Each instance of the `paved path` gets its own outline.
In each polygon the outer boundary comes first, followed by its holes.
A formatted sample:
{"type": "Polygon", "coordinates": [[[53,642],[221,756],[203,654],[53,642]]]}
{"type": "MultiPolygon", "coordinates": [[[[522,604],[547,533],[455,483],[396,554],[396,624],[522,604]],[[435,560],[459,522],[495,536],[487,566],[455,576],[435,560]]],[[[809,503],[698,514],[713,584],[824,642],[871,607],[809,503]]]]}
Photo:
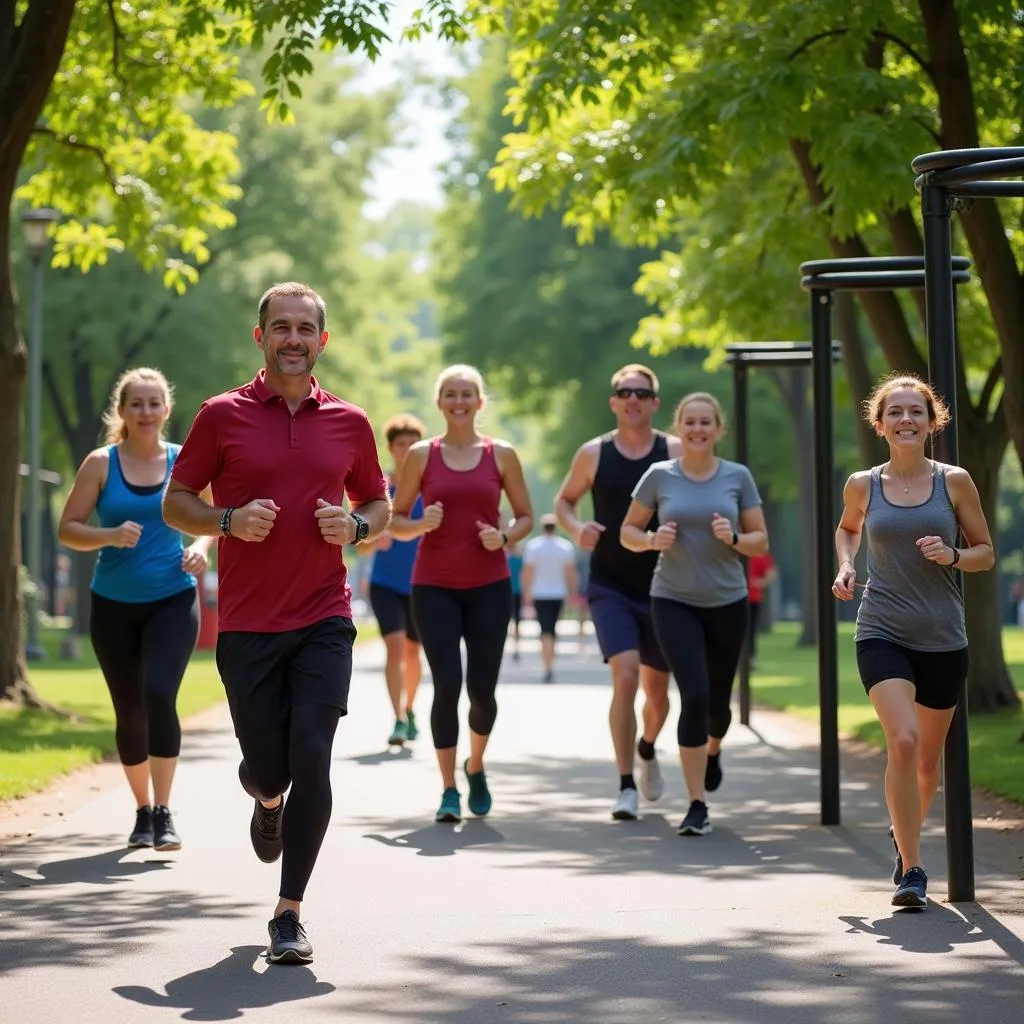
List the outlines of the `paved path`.
{"type": "MultiPolygon", "coordinates": [[[[121,786],[104,792],[23,843],[0,849],[0,1023],[7,1024],[247,1020],[363,1024],[612,1024],[703,1021],[755,1024],[778,1022],[1017,1024],[1024,1018],[1024,914],[1020,881],[979,866],[979,904],[944,905],[942,834],[932,829],[925,844],[935,901],[925,914],[891,911],[890,857],[877,778],[852,771],[843,783],[843,827],[821,828],[814,752],[799,748],[781,716],[757,714],[757,733],[735,726],[724,754],[725,784],[712,805],[714,835],[694,840],[675,836],[686,805],[669,731],[660,742],[668,792],[634,824],[608,818],[616,781],[606,732],[607,692],[604,669],[593,651],[566,657],[557,686],[541,686],[534,640],[520,663],[507,662],[489,765],[495,801],[493,816],[454,828],[431,823],[440,791],[428,741],[394,755],[382,749],[389,725],[377,644],[360,649],[349,718],[342,723],[335,750],[335,811],[303,913],[318,955],[312,967],[268,968],[262,958],[278,867],[259,864],[248,844],[249,803],[235,782],[236,748],[224,713],[208,716],[209,729],[188,734],[175,797],[176,817],[186,845],[177,855],[123,849],[131,815],[121,786]]],[[[425,687],[420,708],[425,719],[431,693],[425,687]]]]}

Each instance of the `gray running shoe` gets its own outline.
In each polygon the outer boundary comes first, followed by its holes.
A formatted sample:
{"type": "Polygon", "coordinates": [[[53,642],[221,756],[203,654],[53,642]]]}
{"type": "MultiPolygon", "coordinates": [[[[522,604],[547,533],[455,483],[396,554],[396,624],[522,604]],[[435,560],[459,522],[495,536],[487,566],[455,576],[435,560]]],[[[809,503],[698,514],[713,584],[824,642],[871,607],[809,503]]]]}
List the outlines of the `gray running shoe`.
{"type": "Polygon", "coordinates": [[[313,949],[309,941],[296,913],[288,908],[279,916],[271,920],[268,924],[270,944],[267,954],[268,961],[275,964],[305,964],[313,961],[313,949]]]}

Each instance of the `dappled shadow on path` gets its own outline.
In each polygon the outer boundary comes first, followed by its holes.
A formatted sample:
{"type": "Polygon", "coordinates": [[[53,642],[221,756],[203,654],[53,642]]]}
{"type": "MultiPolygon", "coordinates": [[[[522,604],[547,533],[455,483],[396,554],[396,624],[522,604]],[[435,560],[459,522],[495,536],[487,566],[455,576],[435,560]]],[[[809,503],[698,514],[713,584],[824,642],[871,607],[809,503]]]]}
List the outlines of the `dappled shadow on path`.
{"type": "Polygon", "coordinates": [[[265,952],[262,946],[240,946],[232,948],[229,956],[208,967],[191,972],[166,983],[163,995],[149,987],[134,985],[116,986],[113,991],[125,999],[147,1007],[183,1010],[182,1019],[190,1021],[220,1021],[238,1019],[247,1010],[276,1006],[300,1000],[327,995],[336,990],[334,985],[317,979],[313,970],[307,966],[271,967],[261,971],[256,969],[265,952]]]}
{"type": "Polygon", "coordinates": [[[903,1024],[962,1024],[966,1021],[1003,1024],[1019,1021],[1019,977],[1005,960],[979,954],[975,971],[944,972],[942,957],[881,960],[869,949],[854,949],[840,960],[820,950],[820,936],[738,929],[726,940],[702,941],[698,921],[680,919],[679,944],[667,945],[629,934],[616,937],[523,934],[520,938],[407,958],[402,965],[411,982],[403,987],[369,985],[348,987],[341,1002],[346,1014],[421,1024],[620,1024],[624,1021],[672,1021],[711,1020],[739,1024],[818,1024],[825,1019],[848,1022],[899,1021],[903,1024]]]}

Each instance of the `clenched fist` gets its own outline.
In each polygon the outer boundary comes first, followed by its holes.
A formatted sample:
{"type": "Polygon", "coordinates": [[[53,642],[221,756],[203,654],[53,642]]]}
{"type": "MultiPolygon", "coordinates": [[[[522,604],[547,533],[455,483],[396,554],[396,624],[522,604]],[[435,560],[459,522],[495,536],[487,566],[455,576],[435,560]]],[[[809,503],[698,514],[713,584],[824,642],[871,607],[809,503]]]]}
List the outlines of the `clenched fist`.
{"type": "Polygon", "coordinates": [[[341,506],[333,505],[322,498],[317,500],[317,508],[314,513],[323,538],[327,543],[341,546],[354,542],[357,530],[357,524],[350,514],[341,506]]]}
{"type": "Polygon", "coordinates": [[[133,521],[125,521],[117,527],[113,528],[112,533],[111,546],[122,548],[134,548],[136,545],[141,535],[142,529],[141,525],[133,521]]]}
{"type": "Polygon", "coordinates": [[[582,525],[577,538],[577,543],[581,550],[586,551],[593,551],[596,547],[601,535],[605,532],[606,527],[594,521],[590,521],[582,525]]]}
{"type": "Polygon", "coordinates": [[[476,524],[478,531],[478,536],[483,547],[489,551],[496,551],[502,549],[505,545],[505,535],[495,527],[483,521],[478,520],[476,524]]]}
{"type": "Polygon", "coordinates": [[[435,502],[430,505],[425,507],[421,522],[423,525],[423,532],[430,532],[440,527],[443,520],[443,506],[441,502],[435,502]]]}
{"type": "Polygon", "coordinates": [[[261,542],[269,535],[280,509],[271,498],[261,498],[254,500],[232,512],[230,524],[230,536],[247,542],[261,542]]]}
{"type": "Polygon", "coordinates": [[[734,528],[731,521],[726,517],[714,512],[711,525],[714,535],[719,541],[731,547],[733,546],[734,528]]]}
{"type": "Polygon", "coordinates": [[[677,524],[671,521],[660,525],[656,531],[649,534],[651,549],[660,552],[666,551],[675,543],[677,535],[677,524]]]}

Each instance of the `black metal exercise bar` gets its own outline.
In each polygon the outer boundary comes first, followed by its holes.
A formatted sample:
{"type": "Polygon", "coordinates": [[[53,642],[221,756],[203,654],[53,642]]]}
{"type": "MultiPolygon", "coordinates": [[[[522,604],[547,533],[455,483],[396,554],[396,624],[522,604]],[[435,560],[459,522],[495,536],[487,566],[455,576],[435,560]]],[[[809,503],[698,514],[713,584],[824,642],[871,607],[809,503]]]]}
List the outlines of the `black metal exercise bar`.
{"type": "MultiPolygon", "coordinates": [[[[832,342],[831,306],[833,292],[927,287],[926,260],[922,257],[874,257],[806,261],[800,265],[801,286],[810,293],[811,305],[814,426],[815,551],[816,609],[818,652],[820,725],[821,821],[824,826],[840,824],[840,776],[838,726],[838,664],[836,607],[831,592],[834,565],[833,536],[836,522],[833,495],[834,460],[833,455],[833,407],[831,358],[832,342]]],[[[967,282],[969,259],[947,255],[946,264],[951,296],[953,284],[967,282]]]]}
{"type": "MultiPolygon", "coordinates": [[[[778,341],[729,343],[725,346],[726,360],[733,368],[733,435],[735,439],[735,457],[738,462],[749,466],[748,368],[760,366],[783,367],[810,366],[813,357],[810,342],[778,341]]],[[[751,669],[750,646],[749,640],[742,650],[739,668],[739,707],[741,724],[750,725],[751,688],[750,683],[751,669]]],[[[838,344],[833,344],[833,362],[842,361],[842,351],[838,344]]]]}
{"type": "MultiPolygon", "coordinates": [[[[951,252],[951,218],[958,198],[991,198],[1024,197],[1024,182],[995,180],[1024,175],[1024,147],[995,147],[938,151],[917,156],[911,163],[921,197],[926,275],[925,297],[930,380],[948,403],[951,421],[933,442],[934,458],[958,466],[956,323],[954,287],[956,281],[951,252]]],[[[949,902],[971,902],[975,897],[972,797],[970,779],[967,699],[965,693],[959,702],[945,742],[943,764],[943,789],[949,902]]]]}

